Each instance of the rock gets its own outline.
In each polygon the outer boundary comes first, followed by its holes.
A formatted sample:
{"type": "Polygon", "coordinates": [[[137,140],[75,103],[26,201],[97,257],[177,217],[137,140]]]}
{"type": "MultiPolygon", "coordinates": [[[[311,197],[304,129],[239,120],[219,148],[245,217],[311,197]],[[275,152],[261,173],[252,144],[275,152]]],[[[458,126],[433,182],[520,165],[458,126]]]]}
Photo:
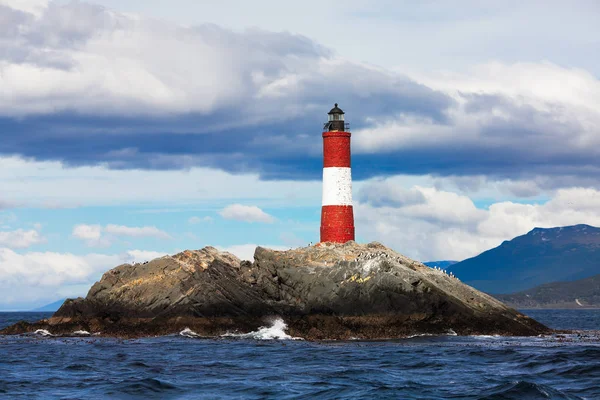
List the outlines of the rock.
{"type": "Polygon", "coordinates": [[[231,254],[210,247],[163,257],[144,264],[125,264],[108,271],[90,290],[87,297],[68,301],[49,319],[33,324],[22,323],[6,329],[0,333],[11,334],[45,329],[55,334],[64,334],[79,330],[111,336],[134,337],[178,333],[186,327],[203,336],[215,336],[235,331],[244,332],[254,331],[274,317],[282,317],[288,325],[289,335],[309,339],[345,339],[354,338],[375,339],[398,338],[419,334],[468,334],[535,335],[549,332],[548,328],[444,273],[407,258],[378,243],[364,245],[350,242],[344,244],[321,243],[311,247],[285,251],[277,251],[257,247],[253,263],[242,261],[231,254]]]}

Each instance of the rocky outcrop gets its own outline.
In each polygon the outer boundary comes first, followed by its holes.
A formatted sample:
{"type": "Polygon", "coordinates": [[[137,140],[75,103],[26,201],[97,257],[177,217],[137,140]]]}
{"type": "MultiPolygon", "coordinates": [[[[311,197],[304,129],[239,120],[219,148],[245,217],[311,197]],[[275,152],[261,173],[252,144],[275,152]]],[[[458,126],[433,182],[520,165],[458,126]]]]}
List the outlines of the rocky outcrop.
{"type": "Polygon", "coordinates": [[[546,327],[444,273],[407,258],[377,243],[365,245],[349,242],[345,244],[324,244],[287,251],[276,251],[257,247],[253,264],[211,247],[160,258],[144,264],[122,265],[107,272],[90,290],[87,297],[67,301],[52,318],[33,324],[20,323],[1,332],[6,334],[45,329],[55,334],[68,333],[79,330],[106,335],[128,337],[177,333],[187,327],[201,335],[214,336],[236,331],[243,332],[253,331],[275,317],[282,317],[288,325],[290,335],[310,339],[336,339],[361,338],[370,339],[397,338],[418,334],[478,334],[535,335],[550,331],[546,327]]]}

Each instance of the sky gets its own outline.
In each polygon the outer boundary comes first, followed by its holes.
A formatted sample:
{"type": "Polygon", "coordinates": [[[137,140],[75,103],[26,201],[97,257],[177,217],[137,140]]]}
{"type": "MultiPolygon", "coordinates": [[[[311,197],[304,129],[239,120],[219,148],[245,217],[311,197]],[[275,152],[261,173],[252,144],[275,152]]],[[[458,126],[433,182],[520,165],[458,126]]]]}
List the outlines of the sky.
{"type": "Polygon", "coordinates": [[[409,1],[367,0],[285,2],[269,0],[244,1],[150,0],[0,0],[0,310],[31,309],[66,297],[85,296],[89,287],[113,266],[211,245],[250,260],[256,245],[286,250],[319,241],[322,167],[321,128],[333,103],[339,103],[351,125],[353,192],[358,242],[378,241],[418,261],[469,258],[535,228],[581,224],[600,225],[600,4],[596,1],[409,1]]]}

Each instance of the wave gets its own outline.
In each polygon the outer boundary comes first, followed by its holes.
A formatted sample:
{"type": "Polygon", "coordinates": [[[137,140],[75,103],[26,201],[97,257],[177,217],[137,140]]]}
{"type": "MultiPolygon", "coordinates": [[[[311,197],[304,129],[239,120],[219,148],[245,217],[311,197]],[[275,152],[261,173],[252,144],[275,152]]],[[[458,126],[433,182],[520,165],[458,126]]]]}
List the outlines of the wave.
{"type": "Polygon", "coordinates": [[[73,335],[82,336],[88,336],[92,335],[87,331],[83,330],[80,330],[73,332],[73,335]]]}
{"type": "Polygon", "coordinates": [[[185,328],[184,330],[179,333],[179,335],[186,337],[193,338],[199,338],[202,336],[200,335],[188,328],[185,328]]]}
{"type": "Polygon", "coordinates": [[[48,330],[40,329],[39,329],[34,332],[35,335],[40,335],[46,337],[52,337],[56,335],[51,334],[48,330]]]}
{"type": "Polygon", "coordinates": [[[403,339],[408,339],[424,337],[431,337],[452,336],[458,336],[458,335],[453,329],[449,329],[444,333],[429,333],[415,334],[407,336],[403,339]]]}
{"type": "Polygon", "coordinates": [[[287,324],[280,318],[276,318],[278,319],[273,320],[271,326],[267,327],[261,327],[256,331],[248,333],[243,334],[227,333],[221,336],[222,337],[238,338],[243,339],[266,340],[304,340],[301,338],[293,337],[289,335],[285,332],[287,329],[287,324]]]}

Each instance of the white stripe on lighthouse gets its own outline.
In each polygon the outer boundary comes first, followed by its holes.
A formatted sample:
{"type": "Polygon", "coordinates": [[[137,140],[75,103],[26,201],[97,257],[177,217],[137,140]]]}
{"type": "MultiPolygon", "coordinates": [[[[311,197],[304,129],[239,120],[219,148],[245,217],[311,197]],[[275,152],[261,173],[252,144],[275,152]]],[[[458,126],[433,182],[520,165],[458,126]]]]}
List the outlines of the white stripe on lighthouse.
{"type": "Polygon", "coordinates": [[[322,205],[324,206],[335,205],[352,206],[352,193],[351,168],[345,167],[329,167],[323,169],[323,190],[322,205]]]}

